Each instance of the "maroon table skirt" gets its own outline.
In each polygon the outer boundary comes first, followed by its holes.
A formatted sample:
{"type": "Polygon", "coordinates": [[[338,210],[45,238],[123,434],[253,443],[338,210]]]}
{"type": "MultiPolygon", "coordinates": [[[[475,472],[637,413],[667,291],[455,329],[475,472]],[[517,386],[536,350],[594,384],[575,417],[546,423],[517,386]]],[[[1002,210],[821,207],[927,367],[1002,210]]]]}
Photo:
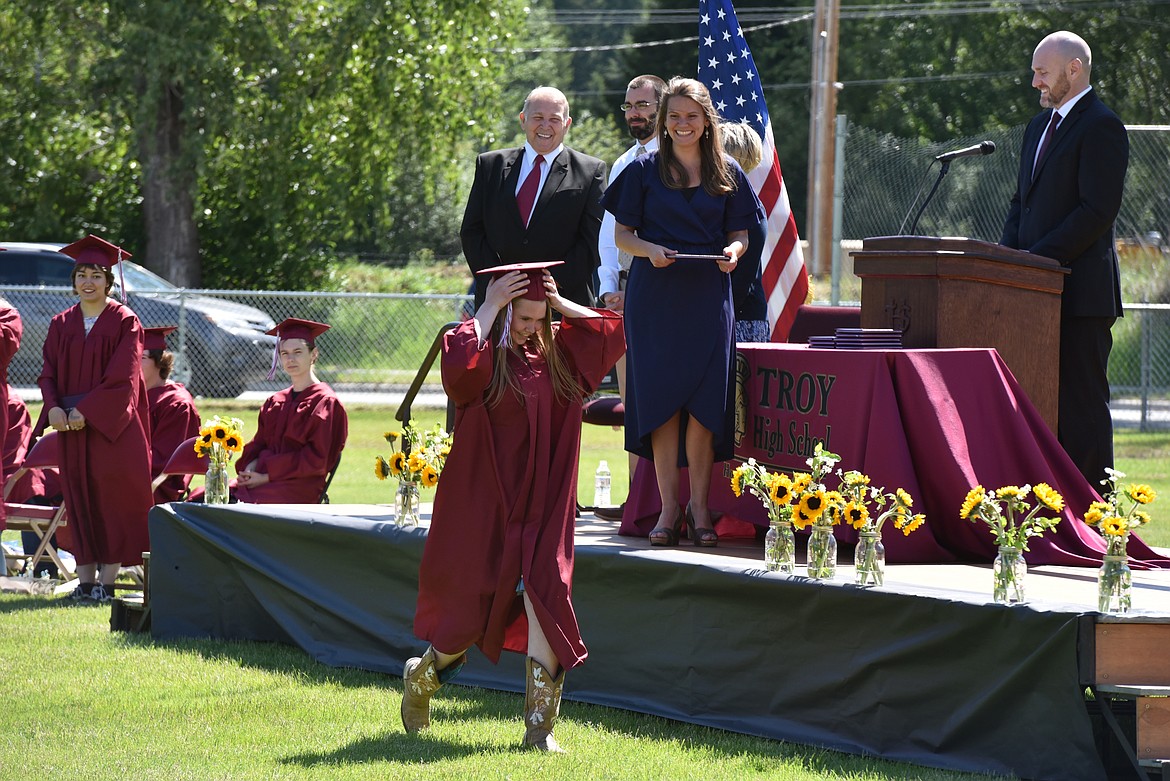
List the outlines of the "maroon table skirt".
{"type": "MultiPolygon", "coordinates": [[[[736,534],[738,525],[767,526],[766,510],[752,494],[735,497],[730,488],[730,472],[749,457],[773,469],[807,471],[807,461],[817,443],[842,456],[841,469],[856,469],[870,476],[874,486],[906,489],[915,499],[914,509],[927,515],[926,526],[907,536],[887,524],[883,536],[889,562],[991,561],[997,552],[993,537],[985,523],[959,519],[959,511],[968,490],[978,484],[990,489],[1006,485],[1048,483],[1064,497],[1067,506],[1056,529],[1030,542],[1029,564],[1099,565],[1106,549],[1102,537],[1078,518],[1099,495],[1078,471],[994,349],[955,349],[883,351],[818,350],[799,345],[743,344],[738,347],[737,373],[736,460],[714,466],[710,499],[711,509],[728,517],[718,529],[736,534]]],[[[642,459],[635,473],[619,533],[646,537],[661,509],[652,462],[642,459]]],[[[1129,550],[1134,566],[1170,567],[1170,563],[1132,535],[1129,550]]],[[[857,531],[843,525],[835,531],[842,543],[856,543],[857,531]]],[[[680,502],[688,499],[686,470],[681,479],[680,502]]]]}

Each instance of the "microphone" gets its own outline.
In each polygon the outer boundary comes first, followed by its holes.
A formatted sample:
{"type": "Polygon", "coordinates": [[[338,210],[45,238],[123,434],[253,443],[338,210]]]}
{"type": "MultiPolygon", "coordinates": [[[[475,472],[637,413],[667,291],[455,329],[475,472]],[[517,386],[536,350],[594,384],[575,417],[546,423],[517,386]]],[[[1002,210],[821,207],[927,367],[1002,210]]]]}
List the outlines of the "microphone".
{"type": "Polygon", "coordinates": [[[947,163],[955,159],[971,156],[988,155],[996,151],[996,146],[994,142],[988,140],[973,146],[941,154],[935,157],[935,160],[943,163],[947,163]]]}

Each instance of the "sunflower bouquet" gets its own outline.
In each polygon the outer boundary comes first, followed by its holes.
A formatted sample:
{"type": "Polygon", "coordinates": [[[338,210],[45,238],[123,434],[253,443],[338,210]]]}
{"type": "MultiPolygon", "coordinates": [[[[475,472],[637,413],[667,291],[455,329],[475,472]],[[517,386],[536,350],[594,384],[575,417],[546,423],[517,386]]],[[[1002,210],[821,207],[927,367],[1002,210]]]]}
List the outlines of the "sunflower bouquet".
{"type": "Polygon", "coordinates": [[[1097,528],[1105,537],[1107,544],[1107,556],[1125,556],[1130,532],[1150,522],[1150,514],[1141,508],[1156,500],[1156,492],[1149,485],[1131,483],[1122,488],[1120,482],[1127,475],[1114,469],[1106,468],[1108,477],[1101,483],[1107,488],[1103,495],[1104,501],[1091,503],[1084,515],[1085,523],[1097,528]]]}
{"type": "Polygon", "coordinates": [[[882,585],[884,581],[885,550],[880,538],[881,530],[886,521],[893,517],[894,526],[907,536],[925,524],[925,515],[912,513],[913,497],[901,487],[891,492],[872,486],[869,476],[855,470],[844,472],[838,470],[841,481],[841,493],[845,502],[843,511],[844,519],[861,534],[855,550],[855,582],[859,585],[882,585]]]}
{"type": "Polygon", "coordinates": [[[243,421],[237,418],[217,415],[204,423],[194,444],[196,456],[208,458],[208,469],[205,484],[205,503],[210,504],[220,504],[227,503],[229,499],[229,483],[228,466],[233,456],[241,451],[244,445],[242,433],[243,421]]]}
{"type": "Polygon", "coordinates": [[[1098,610],[1103,613],[1127,613],[1131,606],[1132,574],[1128,565],[1127,548],[1131,531],[1150,522],[1150,514],[1142,508],[1156,500],[1156,493],[1150,485],[1131,483],[1122,488],[1121,481],[1126,474],[1106,467],[1107,477],[1101,484],[1107,489],[1102,493],[1104,501],[1091,503],[1084,515],[1084,522],[1099,529],[1105,538],[1107,547],[1103,564],[1098,573],[1098,610]]]}
{"type": "Polygon", "coordinates": [[[986,523],[996,540],[999,551],[993,564],[993,601],[1002,604],[1024,603],[1026,566],[1022,553],[1028,549],[1028,540],[1054,528],[1061,520],[1059,513],[1064,509],[1064,498],[1047,483],[1039,483],[1034,487],[1008,485],[989,492],[980,484],[969,490],[960,510],[960,518],[974,522],[980,520],[986,523]],[[1051,511],[1055,516],[1040,515],[1042,510],[1051,511]],[[1029,493],[1036,499],[1034,505],[1028,502],[1029,493]]]}
{"type": "Polygon", "coordinates": [[[375,462],[375,475],[381,481],[393,476],[402,482],[420,483],[423,487],[433,487],[437,484],[451,447],[452,436],[438,424],[424,432],[417,432],[412,420],[403,426],[402,431],[388,431],[383,434],[386,441],[397,448],[388,459],[378,455],[375,462]]]}
{"type": "Polygon", "coordinates": [[[375,460],[375,475],[380,481],[394,476],[398,483],[395,501],[397,524],[401,526],[409,526],[418,524],[420,509],[419,487],[436,487],[451,447],[452,435],[438,424],[427,430],[419,432],[412,421],[408,421],[400,431],[390,431],[383,433],[386,441],[397,448],[388,459],[378,454],[375,460]]]}
{"type": "Polygon", "coordinates": [[[806,462],[811,471],[795,475],[792,482],[793,522],[796,527],[802,529],[811,527],[807,556],[807,570],[809,578],[820,579],[831,579],[836,573],[837,543],[832,529],[844,519],[845,500],[841,492],[828,489],[824,481],[832,472],[835,465],[841,460],[840,456],[826,450],[818,443],[813,454],[806,462]]]}
{"type": "Polygon", "coordinates": [[[792,528],[792,519],[794,508],[791,503],[793,481],[786,473],[770,472],[752,457],[733,471],[731,481],[732,492],[738,497],[746,490],[758,498],[768,513],[769,529],[765,538],[765,563],[768,570],[791,574],[795,566],[795,543],[792,528]]]}
{"type": "Polygon", "coordinates": [[[879,534],[886,521],[893,517],[894,526],[907,536],[925,524],[925,515],[912,513],[913,497],[902,488],[897,488],[892,492],[886,492],[884,488],[872,487],[870,477],[855,470],[838,473],[841,478],[841,493],[844,498],[844,520],[859,532],[879,534]]]}
{"type": "Polygon", "coordinates": [[[960,519],[973,521],[982,520],[987,524],[996,541],[997,546],[1017,549],[1023,551],[1028,550],[1028,540],[1054,528],[1061,520],[1059,513],[1064,509],[1064,498],[1046,483],[1040,483],[1035,486],[1004,486],[989,492],[980,484],[968,491],[960,510],[960,519]],[[1034,505],[1029,505],[1027,498],[1030,493],[1037,499],[1034,505]],[[1043,509],[1057,514],[1051,517],[1039,514],[1043,509]]]}

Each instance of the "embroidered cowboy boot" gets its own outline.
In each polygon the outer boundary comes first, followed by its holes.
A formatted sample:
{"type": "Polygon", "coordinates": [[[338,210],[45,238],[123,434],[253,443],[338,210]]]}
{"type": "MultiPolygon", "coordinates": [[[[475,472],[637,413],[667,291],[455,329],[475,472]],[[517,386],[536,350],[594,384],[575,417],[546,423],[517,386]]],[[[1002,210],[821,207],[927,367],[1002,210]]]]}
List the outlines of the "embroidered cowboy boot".
{"type": "Polygon", "coordinates": [[[410,658],[404,666],[403,677],[404,688],[401,709],[401,716],[404,728],[409,733],[415,733],[430,726],[430,699],[444,684],[458,674],[466,660],[465,654],[442,670],[436,670],[436,659],[433,647],[429,647],[423,656],[410,658]]]}
{"type": "Polygon", "coordinates": [[[553,735],[553,729],[559,712],[564,680],[564,669],[555,680],[549,673],[546,668],[533,658],[528,657],[526,667],[526,693],[524,714],[526,730],[524,738],[524,746],[543,751],[564,753],[557,743],[553,735]]]}

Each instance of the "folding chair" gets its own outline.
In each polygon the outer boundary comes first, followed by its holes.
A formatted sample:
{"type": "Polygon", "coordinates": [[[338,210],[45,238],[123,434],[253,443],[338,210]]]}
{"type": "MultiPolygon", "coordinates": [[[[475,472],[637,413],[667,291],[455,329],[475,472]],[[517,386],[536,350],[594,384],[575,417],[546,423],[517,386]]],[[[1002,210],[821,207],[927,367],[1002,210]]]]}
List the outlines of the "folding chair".
{"type": "Polygon", "coordinates": [[[194,444],[199,437],[191,437],[179,444],[168,460],[162,471],[152,482],[152,493],[168,478],[175,475],[188,475],[205,474],[208,468],[208,458],[204,455],[196,455],[194,448],[194,444]]]}
{"type": "Polygon", "coordinates": [[[324,504],[330,504],[330,499],[328,493],[330,485],[339,467],[341,459],[340,452],[337,458],[327,475],[326,482],[320,498],[319,503],[324,504]]]}
{"type": "MultiPolygon", "coordinates": [[[[10,503],[5,501],[4,506],[7,517],[6,528],[13,531],[31,531],[38,539],[38,546],[33,554],[15,553],[6,553],[5,558],[16,561],[27,560],[26,569],[35,573],[37,564],[46,556],[55,564],[67,581],[72,573],[64,564],[52,542],[53,535],[67,524],[66,508],[63,502],[56,507],[39,505],[10,503]]],[[[4,495],[6,499],[13,485],[29,470],[54,468],[58,466],[58,434],[53,430],[41,437],[32,447],[21,465],[6,482],[4,495]]]]}

